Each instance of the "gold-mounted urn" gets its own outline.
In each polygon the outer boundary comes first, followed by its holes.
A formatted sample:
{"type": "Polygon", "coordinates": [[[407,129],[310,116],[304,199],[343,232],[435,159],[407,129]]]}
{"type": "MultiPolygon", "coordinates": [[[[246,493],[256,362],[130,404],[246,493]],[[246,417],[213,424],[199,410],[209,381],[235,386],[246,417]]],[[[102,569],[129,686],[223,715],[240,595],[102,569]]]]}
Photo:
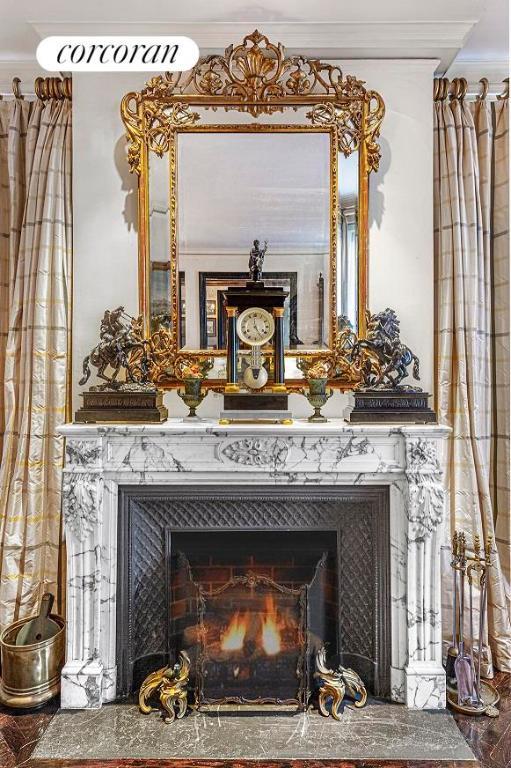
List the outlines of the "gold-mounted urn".
{"type": "Polygon", "coordinates": [[[0,682],[0,703],[15,708],[35,708],[59,694],[61,672],[65,656],[65,620],[52,613],[50,617],[60,628],[52,637],[27,645],[16,645],[16,639],[20,629],[35,617],[30,617],[17,621],[6,628],[0,637],[0,647],[2,671],[2,678],[0,682]]]}
{"type": "Polygon", "coordinates": [[[313,423],[323,423],[329,420],[321,413],[321,409],[333,394],[332,388],[327,393],[327,385],[330,366],[327,362],[322,360],[312,361],[305,358],[298,358],[297,362],[297,366],[304,374],[307,381],[307,389],[303,388],[299,391],[306,397],[310,404],[314,408],[314,412],[307,420],[313,423]]]}

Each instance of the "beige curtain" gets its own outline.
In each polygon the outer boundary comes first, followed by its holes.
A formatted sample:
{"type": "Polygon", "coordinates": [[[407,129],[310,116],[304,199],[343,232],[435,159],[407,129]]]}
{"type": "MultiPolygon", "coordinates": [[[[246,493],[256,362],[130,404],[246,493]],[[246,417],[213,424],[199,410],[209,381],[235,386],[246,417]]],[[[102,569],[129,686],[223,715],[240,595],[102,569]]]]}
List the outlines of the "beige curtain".
{"type": "Polygon", "coordinates": [[[511,511],[510,478],[511,467],[510,452],[510,324],[509,298],[510,294],[509,273],[509,121],[508,98],[495,103],[493,113],[494,155],[493,172],[493,201],[491,242],[492,252],[491,262],[492,274],[492,337],[493,375],[492,386],[495,404],[492,427],[491,486],[496,542],[507,589],[508,612],[511,616],[511,511]]]}
{"type": "Polygon", "coordinates": [[[66,419],[69,298],[72,238],[71,219],[71,103],[68,99],[30,102],[16,99],[0,103],[0,270],[0,374],[1,378],[0,417],[2,447],[0,473],[0,627],[36,611],[42,592],[50,591],[57,595],[60,536],[60,486],[64,444],[55,430],[66,419]]]}
{"type": "MultiPolygon", "coordinates": [[[[498,537],[494,566],[489,570],[488,631],[486,636],[489,674],[492,660],[498,669],[511,671],[511,628],[508,590],[510,529],[506,474],[503,469],[506,453],[504,421],[509,417],[501,402],[507,396],[504,368],[509,365],[509,346],[503,332],[507,302],[504,276],[508,269],[507,211],[503,202],[508,171],[504,159],[507,128],[507,101],[497,106],[484,99],[471,103],[455,98],[435,102],[435,242],[437,357],[437,406],[440,420],[454,427],[449,449],[447,478],[450,504],[450,534],[456,528],[466,531],[470,542],[476,532],[483,539],[498,537]],[[496,117],[500,123],[500,134],[495,129],[496,117]],[[499,361],[494,357],[498,345],[499,361]],[[499,489],[500,498],[496,497],[495,486],[499,489]]],[[[452,593],[447,567],[443,592],[448,601],[452,593]]]]}

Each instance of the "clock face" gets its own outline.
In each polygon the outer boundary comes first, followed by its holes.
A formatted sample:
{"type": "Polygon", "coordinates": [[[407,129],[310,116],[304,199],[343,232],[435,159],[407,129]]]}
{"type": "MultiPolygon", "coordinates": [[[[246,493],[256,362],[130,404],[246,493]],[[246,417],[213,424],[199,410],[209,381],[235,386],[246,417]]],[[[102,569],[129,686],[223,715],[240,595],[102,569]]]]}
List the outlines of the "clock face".
{"type": "Polygon", "coordinates": [[[267,311],[261,308],[253,307],[245,310],[240,314],[237,320],[237,332],[240,339],[251,346],[260,346],[266,343],[270,340],[274,333],[275,326],[273,316],[267,311]]]}

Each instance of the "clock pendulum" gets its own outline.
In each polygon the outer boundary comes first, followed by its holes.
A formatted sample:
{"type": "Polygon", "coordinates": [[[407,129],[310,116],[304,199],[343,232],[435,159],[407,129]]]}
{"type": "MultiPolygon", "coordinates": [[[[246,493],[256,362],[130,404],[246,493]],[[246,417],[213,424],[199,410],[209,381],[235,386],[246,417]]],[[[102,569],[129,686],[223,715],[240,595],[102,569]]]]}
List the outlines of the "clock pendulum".
{"type": "Polygon", "coordinates": [[[275,329],[274,317],[266,310],[258,307],[252,307],[243,311],[238,318],[236,328],[239,339],[251,347],[250,362],[243,375],[243,381],[250,390],[258,390],[264,388],[268,380],[268,373],[263,364],[262,348],[273,336],[275,329]]]}

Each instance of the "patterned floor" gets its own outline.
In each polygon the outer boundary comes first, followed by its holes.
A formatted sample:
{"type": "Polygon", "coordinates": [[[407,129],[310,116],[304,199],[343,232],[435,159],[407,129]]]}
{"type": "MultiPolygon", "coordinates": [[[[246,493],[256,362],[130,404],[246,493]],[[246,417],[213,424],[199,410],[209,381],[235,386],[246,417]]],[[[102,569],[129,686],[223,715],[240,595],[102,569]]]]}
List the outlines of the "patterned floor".
{"type": "MultiPolygon", "coordinates": [[[[94,761],[35,761],[29,757],[57,709],[57,705],[53,703],[36,712],[15,713],[0,707],[0,768],[70,768],[77,765],[86,768],[97,768],[101,765],[110,768],[174,768],[209,768],[255,768],[255,762],[243,764],[238,761],[203,761],[199,763],[192,761],[115,760],[98,763],[94,761]]],[[[484,768],[511,768],[511,676],[499,673],[494,682],[501,694],[500,717],[496,719],[464,717],[457,715],[456,720],[460,729],[484,768]]],[[[474,763],[462,763],[390,762],[349,762],[329,761],[325,764],[314,761],[258,762],[256,768],[334,768],[361,768],[366,765],[376,768],[424,768],[462,768],[464,765],[473,768],[474,763]]]]}

